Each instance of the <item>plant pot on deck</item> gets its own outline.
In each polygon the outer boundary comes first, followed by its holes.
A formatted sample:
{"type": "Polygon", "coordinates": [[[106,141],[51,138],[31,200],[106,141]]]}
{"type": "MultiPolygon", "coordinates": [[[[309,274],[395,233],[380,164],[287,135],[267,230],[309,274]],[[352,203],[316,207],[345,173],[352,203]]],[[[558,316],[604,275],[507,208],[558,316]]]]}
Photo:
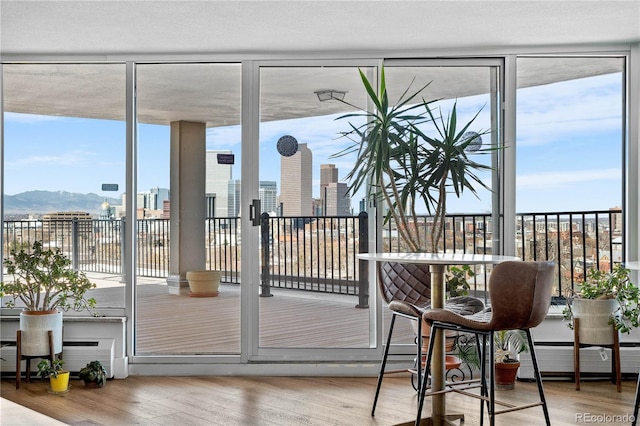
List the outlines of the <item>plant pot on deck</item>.
{"type": "Polygon", "coordinates": [[[194,297],[214,297],[218,296],[221,275],[221,271],[189,271],[185,274],[189,284],[190,290],[189,296],[194,297]]]}

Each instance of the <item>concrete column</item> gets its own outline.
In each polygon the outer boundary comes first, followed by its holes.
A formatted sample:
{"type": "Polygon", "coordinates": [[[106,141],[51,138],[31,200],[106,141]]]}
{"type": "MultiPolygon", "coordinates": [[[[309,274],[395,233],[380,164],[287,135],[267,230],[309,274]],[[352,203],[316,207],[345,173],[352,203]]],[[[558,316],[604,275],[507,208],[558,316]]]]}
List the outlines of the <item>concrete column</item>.
{"type": "Polygon", "coordinates": [[[195,122],[180,121],[171,123],[170,162],[170,260],[169,275],[167,279],[170,294],[188,294],[188,283],[186,279],[186,272],[192,270],[204,270],[206,261],[205,242],[205,211],[206,127],[205,123],[195,122]]]}

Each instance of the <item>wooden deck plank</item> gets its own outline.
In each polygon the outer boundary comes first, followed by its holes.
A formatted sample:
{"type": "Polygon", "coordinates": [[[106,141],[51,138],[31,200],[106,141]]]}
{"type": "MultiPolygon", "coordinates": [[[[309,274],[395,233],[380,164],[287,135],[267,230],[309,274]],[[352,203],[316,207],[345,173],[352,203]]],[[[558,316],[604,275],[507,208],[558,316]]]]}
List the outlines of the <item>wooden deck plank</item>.
{"type": "MultiPolygon", "coordinates": [[[[236,354],[240,352],[240,321],[241,317],[240,296],[240,287],[236,285],[221,285],[219,296],[206,298],[170,295],[165,284],[152,284],[146,283],[137,287],[136,353],[141,355],[182,354],[236,354]]],[[[276,290],[272,291],[273,297],[259,298],[259,345],[265,348],[366,348],[370,346],[369,335],[369,309],[356,308],[358,297],[304,292],[297,290],[276,290]]],[[[93,290],[92,294],[98,301],[98,307],[117,304],[123,289],[116,287],[93,290]]],[[[411,343],[413,339],[413,331],[408,321],[397,321],[394,342],[411,343]]],[[[389,322],[390,314],[385,312],[385,322],[389,322]]]]}

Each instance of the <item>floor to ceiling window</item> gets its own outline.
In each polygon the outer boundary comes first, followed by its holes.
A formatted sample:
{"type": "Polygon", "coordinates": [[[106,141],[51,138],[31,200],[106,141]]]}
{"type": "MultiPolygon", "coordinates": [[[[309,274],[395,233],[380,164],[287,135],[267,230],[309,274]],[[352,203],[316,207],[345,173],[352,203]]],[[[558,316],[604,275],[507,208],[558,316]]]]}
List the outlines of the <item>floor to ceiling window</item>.
{"type": "Polygon", "coordinates": [[[137,236],[138,272],[136,283],[136,313],[135,354],[142,355],[240,354],[240,248],[239,196],[240,180],[240,64],[179,63],[175,64],[137,64],[138,171],[137,218],[138,232],[137,236]],[[170,256],[180,256],[182,253],[170,253],[169,220],[180,221],[170,215],[170,206],[176,195],[170,193],[170,124],[179,122],[205,123],[206,131],[206,174],[200,177],[205,183],[205,192],[200,195],[206,200],[205,231],[205,270],[220,270],[222,277],[218,297],[191,297],[187,294],[170,294],[166,281],[170,256]]]}
{"type": "Polygon", "coordinates": [[[528,259],[552,259],[558,262],[559,285],[554,291],[560,297],[566,289],[582,281],[588,268],[609,269],[623,260],[623,238],[624,126],[624,113],[625,61],[620,57],[520,57],[517,61],[518,80],[517,99],[517,155],[516,204],[519,220],[517,225],[518,255],[528,259]]]}
{"type": "Polygon", "coordinates": [[[101,293],[100,301],[94,313],[106,314],[113,308],[124,308],[124,278],[122,272],[121,238],[123,214],[122,206],[125,181],[125,64],[105,64],[67,63],[63,64],[8,64],[3,66],[4,130],[4,168],[3,185],[4,225],[3,252],[6,256],[11,248],[26,248],[38,239],[47,247],[58,248],[74,262],[74,266],[86,272],[97,287],[91,294],[101,293]],[[33,93],[40,94],[35,103],[28,100],[33,93]]]}
{"type": "MultiPolygon", "coordinates": [[[[241,95],[243,65],[236,63],[137,63],[136,68],[137,195],[126,195],[125,65],[119,63],[3,64],[4,157],[3,194],[3,253],[38,239],[71,255],[97,284],[98,314],[124,315],[126,282],[134,282],[134,355],[142,358],[156,356],[181,361],[192,355],[227,356],[226,362],[260,361],[264,359],[315,360],[373,359],[380,350],[387,309],[379,313],[374,280],[361,284],[356,260],[359,211],[372,210],[363,193],[348,194],[346,174],[354,163],[351,157],[332,157],[346,145],[341,135],[356,118],[339,116],[369,107],[357,66],[375,81],[380,61],[348,62],[258,62],[256,68],[257,93],[241,95]],[[171,190],[171,122],[202,122],[206,130],[205,217],[206,268],[224,273],[217,298],[170,294],[167,288],[168,261],[181,253],[170,253],[171,190]],[[245,249],[259,247],[259,270],[247,274],[241,269],[242,240],[241,219],[256,213],[239,201],[249,184],[259,197],[266,239],[245,238],[245,249]],[[127,200],[136,199],[136,278],[123,276],[123,238],[127,200]],[[256,136],[251,157],[241,150],[241,103],[255,96],[256,136]],[[256,168],[257,182],[241,182],[241,158],[246,159],[243,169],[256,168]],[[24,88],[43,95],[37,98],[25,96],[24,88]]],[[[557,294],[581,280],[588,267],[607,268],[624,258],[624,216],[625,62],[623,57],[521,57],[517,58],[517,139],[512,147],[516,150],[516,254],[525,259],[557,259],[559,282],[557,294]]],[[[455,102],[461,124],[480,112],[469,130],[481,133],[483,147],[502,142],[503,110],[501,59],[480,60],[388,60],[384,62],[390,99],[394,103],[405,89],[429,84],[422,93],[439,116],[448,117],[455,102]]],[[[496,240],[514,237],[506,234],[495,238],[492,220],[500,217],[501,183],[488,171],[479,177],[489,188],[449,197],[447,213],[467,216],[460,222],[451,222],[449,230],[474,237],[445,239],[446,250],[497,253],[496,240]]],[[[386,228],[377,235],[384,250],[394,250],[393,229],[386,228]]],[[[397,346],[413,341],[413,329],[395,334],[397,346]]],[[[488,154],[477,159],[497,169],[500,159],[488,154]]],[[[487,276],[478,269],[478,286],[487,276]]]]}

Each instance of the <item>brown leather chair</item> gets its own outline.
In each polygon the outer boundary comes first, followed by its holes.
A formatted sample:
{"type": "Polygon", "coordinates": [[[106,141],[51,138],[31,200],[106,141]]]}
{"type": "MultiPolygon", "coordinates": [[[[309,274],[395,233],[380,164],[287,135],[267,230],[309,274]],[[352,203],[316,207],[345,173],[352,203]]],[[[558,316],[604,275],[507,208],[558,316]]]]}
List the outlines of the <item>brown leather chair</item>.
{"type": "MultiPolygon", "coordinates": [[[[530,329],[540,324],[545,318],[549,309],[554,278],[554,262],[530,262],[510,261],[497,264],[491,273],[489,282],[490,308],[482,312],[469,316],[463,316],[445,309],[426,310],[422,317],[426,322],[432,325],[431,332],[433,337],[436,330],[454,330],[460,332],[475,334],[478,340],[482,337],[482,352],[480,381],[481,391],[479,396],[468,392],[463,393],[487,401],[491,426],[495,421],[495,415],[541,405],[543,409],[546,425],[551,424],[530,329]],[[495,399],[494,378],[494,331],[518,329],[526,332],[540,398],[539,402],[515,407],[508,405],[508,409],[496,412],[495,404],[503,404],[495,399]],[[485,376],[485,366],[488,347],[490,377],[488,390],[485,376]]],[[[428,374],[425,372],[420,390],[417,420],[416,424],[420,424],[421,413],[426,391],[428,374]]],[[[432,337],[428,350],[426,368],[429,368],[433,351],[432,337]]],[[[449,384],[445,391],[459,391],[454,384],[449,384]]],[[[481,402],[481,425],[484,417],[483,408],[485,403],[481,402]]]]}
{"type": "MultiPolygon", "coordinates": [[[[417,322],[416,342],[416,358],[415,365],[417,384],[421,384],[422,368],[422,339],[417,336],[422,336],[422,314],[431,307],[431,277],[428,264],[412,264],[388,262],[377,262],[377,279],[379,291],[392,314],[383,356],[381,363],[371,415],[374,416],[376,406],[384,374],[408,370],[385,371],[392,336],[396,318],[400,316],[417,322]]],[[[462,296],[448,300],[445,307],[462,315],[470,315],[482,311],[485,304],[479,299],[472,297],[462,296]]]]}

